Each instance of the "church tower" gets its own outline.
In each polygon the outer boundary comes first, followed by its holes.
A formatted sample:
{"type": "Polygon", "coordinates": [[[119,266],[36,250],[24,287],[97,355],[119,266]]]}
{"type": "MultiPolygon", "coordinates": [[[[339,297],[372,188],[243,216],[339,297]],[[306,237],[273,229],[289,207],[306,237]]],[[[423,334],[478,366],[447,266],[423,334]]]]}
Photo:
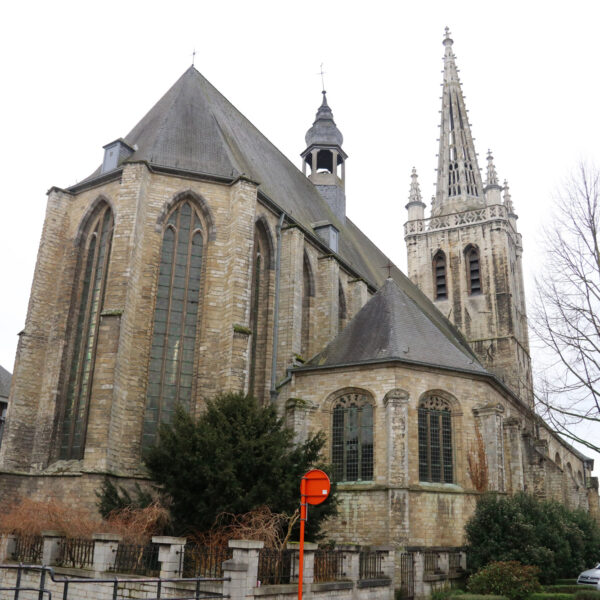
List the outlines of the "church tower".
{"type": "Polygon", "coordinates": [[[482,363],[526,402],[532,404],[531,375],[526,310],[522,271],[522,241],[516,227],[517,216],[514,211],[507,185],[500,187],[492,155],[488,152],[486,182],[482,181],[452,46],[453,42],[446,27],[442,103],[436,193],[432,200],[431,217],[426,219],[416,174],[414,168],[407,207],[409,219],[405,226],[409,277],[463,333],[482,363]]]}

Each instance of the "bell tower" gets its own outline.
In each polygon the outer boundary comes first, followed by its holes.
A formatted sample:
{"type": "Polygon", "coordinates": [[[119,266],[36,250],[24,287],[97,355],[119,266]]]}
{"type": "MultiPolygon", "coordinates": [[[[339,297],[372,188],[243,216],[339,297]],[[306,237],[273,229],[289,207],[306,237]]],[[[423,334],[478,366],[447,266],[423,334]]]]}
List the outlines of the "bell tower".
{"type": "Polygon", "coordinates": [[[492,154],[488,150],[486,182],[482,181],[452,46],[453,42],[447,27],[444,39],[444,73],[436,193],[432,200],[431,216],[426,219],[414,168],[408,203],[408,221],[405,225],[409,277],[463,333],[484,366],[508,386],[529,405],[533,402],[527,321],[522,271],[522,241],[516,225],[517,219],[507,185],[500,186],[492,154]]]}

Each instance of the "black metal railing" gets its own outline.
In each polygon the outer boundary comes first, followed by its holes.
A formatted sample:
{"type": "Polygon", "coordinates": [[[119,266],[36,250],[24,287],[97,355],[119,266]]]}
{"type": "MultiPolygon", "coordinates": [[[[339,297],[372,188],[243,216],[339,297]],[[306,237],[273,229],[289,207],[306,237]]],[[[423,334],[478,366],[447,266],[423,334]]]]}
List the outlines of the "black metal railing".
{"type": "Polygon", "coordinates": [[[452,551],[448,553],[449,567],[449,571],[462,571],[461,560],[461,551],[452,551]]]}
{"type": "Polygon", "coordinates": [[[129,544],[119,544],[116,552],[115,565],[108,570],[120,573],[128,573],[149,576],[158,576],[160,572],[160,564],[158,560],[159,546],[154,544],[143,545],[129,544]]]}
{"type": "Polygon", "coordinates": [[[15,548],[12,554],[13,560],[25,563],[41,563],[43,554],[43,537],[36,535],[25,535],[18,535],[15,540],[15,548]]]}
{"type": "Polygon", "coordinates": [[[399,597],[403,600],[413,600],[414,596],[414,553],[401,553],[400,558],[400,580],[399,597]]]}
{"type": "Polygon", "coordinates": [[[314,582],[328,582],[337,581],[345,578],[344,565],[344,556],[343,552],[332,550],[316,550],[314,557],[314,582]]]}
{"type": "Polygon", "coordinates": [[[184,577],[200,577],[219,578],[223,576],[223,571],[222,566],[223,562],[232,558],[233,554],[233,550],[229,548],[202,546],[195,543],[187,543],[184,548],[182,559],[180,562],[180,574],[184,577]]]}
{"type": "Polygon", "coordinates": [[[442,572],[439,566],[439,560],[440,556],[438,552],[428,552],[424,552],[424,574],[438,574],[442,572]]]}
{"type": "Polygon", "coordinates": [[[83,569],[93,567],[94,553],[94,540],[75,538],[63,538],[60,542],[60,554],[57,562],[57,566],[83,569]]]}
{"type": "Polygon", "coordinates": [[[261,585],[280,584],[285,584],[290,583],[296,580],[296,569],[295,550],[276,550],[263,548],[259,551],[258,572],[257,578],[261,585]]]}
{"type": "Polygon", "coordinates": [[[376,579],[384,577],[382,566],[383,566],[383,553],[379,551],[370,551],[364,550],[359,553],[359,580],[370,579],[376,579]]]}

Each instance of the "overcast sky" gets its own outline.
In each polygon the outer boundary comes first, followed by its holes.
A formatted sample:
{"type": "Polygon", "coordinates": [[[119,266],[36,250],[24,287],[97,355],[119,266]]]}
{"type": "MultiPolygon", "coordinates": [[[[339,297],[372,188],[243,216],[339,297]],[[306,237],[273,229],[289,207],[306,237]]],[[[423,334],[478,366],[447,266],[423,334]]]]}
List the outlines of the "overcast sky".
{"type": "Polygon", "coordinates": [[[534,291],[533,277],[541,269],[539,230],[549,219],[553,190],[581,159],[596,161],[600,139],[598,53],[600,1],[411,2],[407,1],[230,1],[162,2],[142,1],[54,2],[12,2],[3,7],[0,40],[2,141],[0,147],[3,187],[0,224],[0,364],[12,372],[18,333],[23,327],[49,187],[68,187],[90,174],[102,162],[103,145],[126,134],[189,66],[196,49],[195,66],[296,165],[321,97],[320,63],[324,63],[326,90],[347,154],[347,213],[403,270],[406,263],[402,228],[412,167],[416,166],[427,205],[434,189],[439,117],[444,26],[450,27],[480,165],[484,169],[486,150],[491,147],[500,180],[508,179],[524,242],[527,295],[534,291]]]}

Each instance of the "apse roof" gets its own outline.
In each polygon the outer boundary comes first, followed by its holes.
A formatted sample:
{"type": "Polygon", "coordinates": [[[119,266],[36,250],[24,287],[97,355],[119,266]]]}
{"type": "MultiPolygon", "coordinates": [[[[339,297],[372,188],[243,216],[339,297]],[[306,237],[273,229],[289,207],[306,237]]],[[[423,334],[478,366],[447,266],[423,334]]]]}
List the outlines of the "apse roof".
{"type": "Polygon", "coordinates": [[[420,307],[393,279],[388,278],[385,283],[354,317],[342,332],[320,353],[310,360],[304,368],[327,367],[397,360],[483,374],[488,373],[479,363],[473,354],[457,340],[452,338],[433,320],[420,307]]]}
{"type": "Polygon", "coordinates": [[[9,394],[10,386],[12,377],[10,372],[9,372],[0,365],[0,398],[8,398],[9,394]]]}
{"type": "MultiPolygon", "coordinates": [[[[191,174],[215,176],[232,180],[243,174],[259,184],[259,190],[309,232],[315,222],[329,222],[339,230],[337,255],[374,289],[384,284],[388,264],[391,275],[407,296],[417,304],[449,339],[467,348],[467,343],[457,329],[435,308],[433,304],[350,219],[338,220],[311,181],[293,164],[211,84],[195,68],[191,66],[123,139],[134,151],[125,162],[144,161],[156,167],[180,170],[191,174]]],[[[91,176],[71,189],[76,190],[103,175],[100,166],[91,176]]]]}

